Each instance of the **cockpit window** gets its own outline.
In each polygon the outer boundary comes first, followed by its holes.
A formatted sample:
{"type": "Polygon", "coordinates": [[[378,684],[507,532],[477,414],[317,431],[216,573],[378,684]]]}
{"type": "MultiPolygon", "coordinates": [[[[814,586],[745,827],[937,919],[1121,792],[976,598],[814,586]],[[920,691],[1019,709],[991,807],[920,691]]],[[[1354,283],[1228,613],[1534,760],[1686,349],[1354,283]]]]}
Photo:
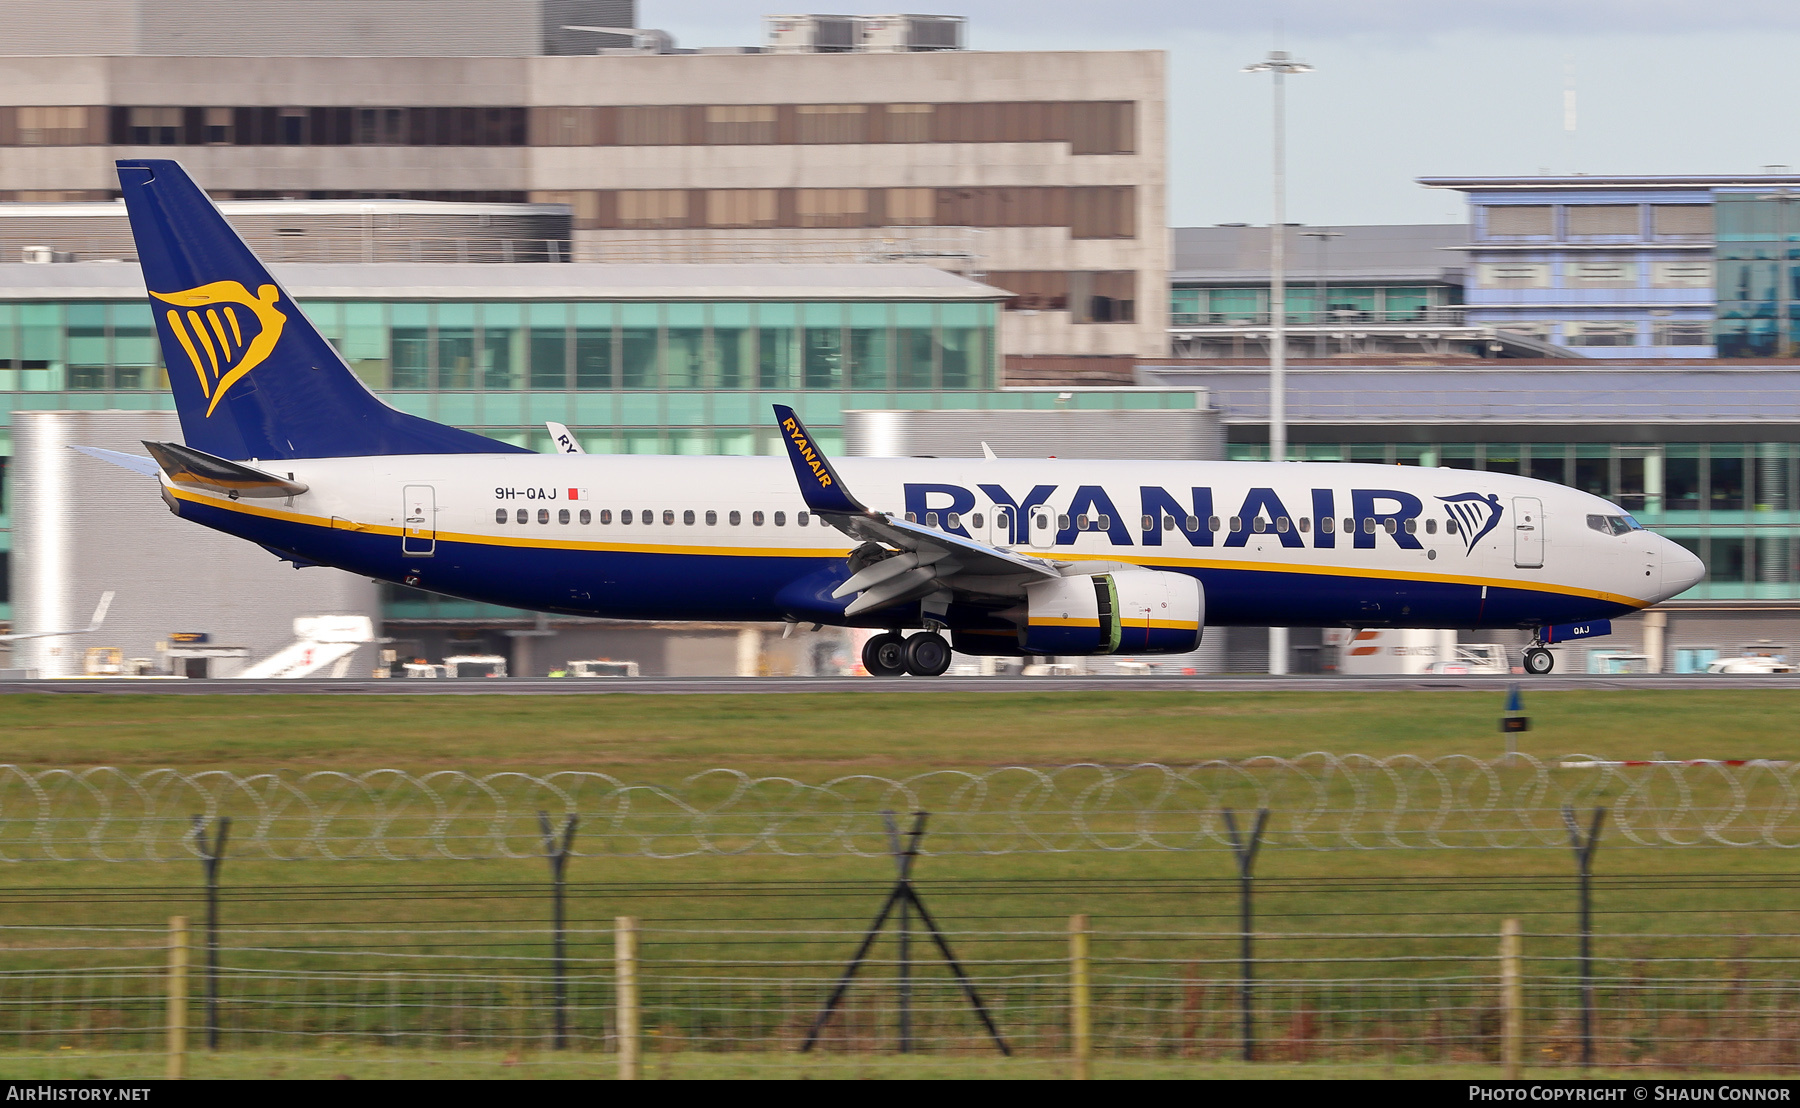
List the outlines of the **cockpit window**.
{"type": "Polygon", "coordinates": [[[1630,515],[1607,515],[1591,514],[1586,517],[1589,528],[1608,535],[1621,535],[1634,531],[1643,530],[1642,526],[1630,515]]]}

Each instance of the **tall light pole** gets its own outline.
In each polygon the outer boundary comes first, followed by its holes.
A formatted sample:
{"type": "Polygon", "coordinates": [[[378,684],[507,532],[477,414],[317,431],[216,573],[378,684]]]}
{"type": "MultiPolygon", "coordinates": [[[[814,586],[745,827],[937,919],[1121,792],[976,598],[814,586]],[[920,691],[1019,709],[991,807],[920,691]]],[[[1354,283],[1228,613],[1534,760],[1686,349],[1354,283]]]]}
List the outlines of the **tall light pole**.
{"type": "MultiPolygon", "coordinates": [[[[1287,437],[1285,402],[1286,342],[1285,267],[1285,76],[1312,71],[1310,66],[1293,60],[1285,50],[1271,50],[1266,60],[1243,67],[1245,72],[1270,72],[1273,79],[1273,217],[1270,228],[1270,381],[1269,422],[1270,460],[1286,461],[1287,437]]],[[[1269,628],[1269,673],[1279,676],[1288,672],[1288,636],[1286,627],[1269,628]]]]}

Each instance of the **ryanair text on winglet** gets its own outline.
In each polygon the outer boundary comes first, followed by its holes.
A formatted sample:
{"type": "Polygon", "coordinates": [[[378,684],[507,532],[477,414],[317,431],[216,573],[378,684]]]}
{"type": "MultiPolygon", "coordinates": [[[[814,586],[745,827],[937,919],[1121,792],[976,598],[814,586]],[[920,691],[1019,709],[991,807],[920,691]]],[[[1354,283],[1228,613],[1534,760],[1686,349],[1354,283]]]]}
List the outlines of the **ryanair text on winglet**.
{"type": "Polygon", "coordinates": [[[821,487],[829,487],[833,485],[833,481],[823,461],[816,453],[805,436],[801,433],[796,420],[789,418],[783,420],[782,426],[794,444],[798,456],[808,464],[821,487]]]}

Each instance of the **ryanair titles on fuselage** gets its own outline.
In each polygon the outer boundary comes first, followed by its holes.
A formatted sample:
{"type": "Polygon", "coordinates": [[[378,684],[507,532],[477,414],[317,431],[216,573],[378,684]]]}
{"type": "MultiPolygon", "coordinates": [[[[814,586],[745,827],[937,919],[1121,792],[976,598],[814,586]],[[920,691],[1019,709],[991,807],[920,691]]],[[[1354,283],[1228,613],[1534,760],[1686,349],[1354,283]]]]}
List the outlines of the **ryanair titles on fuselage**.
{"type": "MultiPolygon", "coordinates": [[[[1335,548],[1341,536],[1355,549],[1374,549],[1378,534],[1386,533],[1401,549],[1422,549],[1415,528],[1427,507],[1418,495],[1398,489],[1352,489],[1341,529],[1337,489],[1313,488],[1300,512],[1292,511],[1272,487],[1252,487],[1233,511],[1220,511],[1211,486],[1190,487],[1182,497],[1161,486],[1142,485],[1124,499],[1129,516],[1103,485],[1078,485],[1066,508],[1057,508],[1055,545],[1072,544],[1081,530],[1103,532],[1114,546],[1161,546],[1167,534],[1178,536],[1194,547],[1243,547],[1256,535],[1271,536],[1287,548],[1335,548]],[[1216,527],[1216,516],[1236,517],[1236,527],[1216,527]],[[1174,517],[1176,525],[1165,533],[1164,516],[1174,517]],[[1303,533],[1299,520],[1319,521],[1303,533]],[[1256,530],[1257,519],[1265,522],[1265,530],[1256,530]]],[[[937,525],[948,532],[973,539],[961,523],[980,503],[975,491],[952,483],[905,483],[905,513],[918,522],[935,513],[937,525]]],[[[1026,542],[1030,512],[1049,505],[1061,486],[1040,484],[1021,496],[996,483],[977,483],[976,488],[998,508],[1005,509],[1006,542],[1026,542]]],[[[1496,496],[1466,493],[1444,498],[1444,519],[1457,522],[1467,551],[1495,527],[1503,510],[1496,496]]]]}

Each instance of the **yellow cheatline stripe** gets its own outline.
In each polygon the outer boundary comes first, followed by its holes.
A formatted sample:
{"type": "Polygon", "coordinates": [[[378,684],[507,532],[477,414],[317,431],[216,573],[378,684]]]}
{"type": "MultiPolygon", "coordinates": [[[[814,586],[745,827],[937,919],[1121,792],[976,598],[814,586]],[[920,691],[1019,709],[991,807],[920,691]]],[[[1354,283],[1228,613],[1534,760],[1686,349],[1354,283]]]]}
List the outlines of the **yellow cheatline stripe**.
{"type": "Polygon", "coordinates": [[[209,358],[214,377],[218,377],[219,367],[219,359],[216,353],[206,328],[202,323],[198,313],[188,310],[187,319],[194,332],[198,337],[209,358]]]}
{"type": "Polygon", "coordinates": [[[1065,627],[1098,628],[1100,623],[1097,617],[1091,619],[1077,618],[1028,617],[1028,625],[1034,627],[1065,627]]]}
{"type": "Polygon", "coordinates": [[[210,382],[206,375],[193,342],[187,332],[179,313],[171,308],[166,314],[169,325],[191,360],[203,390],[203,396],[210,399],[210,382]]]}
{"type": "Polygon", "coordinates": [[[1649,606],[1651,601],[1607,592],[1551,583],[1485,577],[1370,568],[1314,566],[1216,559],[1155,558],[1130,557],[1121,555],[1064,553],[1056,556],[1059,560],[1125,562],[1145,568],[1196,568],[1291,573],[1308,575],[1469,585],[1584,597],[1641,608],[1649,606]]]}
{"type": "Polygon", "coordinates": [[[1197,626],[1193,621],[1171,620],[1147,620],[1128,617],[1123,617],[1120,624],[1125,630],[1151,629],[1193,630],[1197,626]]]}
{"type": "MultiPolygon", "coordinates": [[[[1128,559],[1118,556],[1060,553],[1051,558],[1047,552],[1030,552],[1047,560],[1127,562],[1145,568],[1173,567],[1234,570],[1479,586],[1598,599],[1637,608],[1647,607],[1651,602],[1633,597],[1551,583],[1349,567],[1325,567],[1204,559],[1128,559]]],[[[691,555],[810,558],[847,556],[850,548],[783,548],[669,545],[540,539],[439,531],[435,535],[441,541],[509,547],[691,555]]],[[[170,490],[177,498],[241,513],[323,527],[332,526],[328,519],[201,495],[177,488],[170,490]]],[[[336,527],[399,537],[402,529],[371,524],[352,524],[340,519],[336,527]]]]}
{"type": "Polygon", "coordinates": [[[219,341],[221,350],[228,363],[232,353],[232,348],[226,337],[225,329],[219,317],[217,309],[209,309],[205,315],[219,341]]]}
{"type": "Polygon", "coordinates": [[[234,344],[241,348],[243,344],[240,326],[234,308],[229,305],[224,305],[222,310],[230,325],[234,344]]]}

